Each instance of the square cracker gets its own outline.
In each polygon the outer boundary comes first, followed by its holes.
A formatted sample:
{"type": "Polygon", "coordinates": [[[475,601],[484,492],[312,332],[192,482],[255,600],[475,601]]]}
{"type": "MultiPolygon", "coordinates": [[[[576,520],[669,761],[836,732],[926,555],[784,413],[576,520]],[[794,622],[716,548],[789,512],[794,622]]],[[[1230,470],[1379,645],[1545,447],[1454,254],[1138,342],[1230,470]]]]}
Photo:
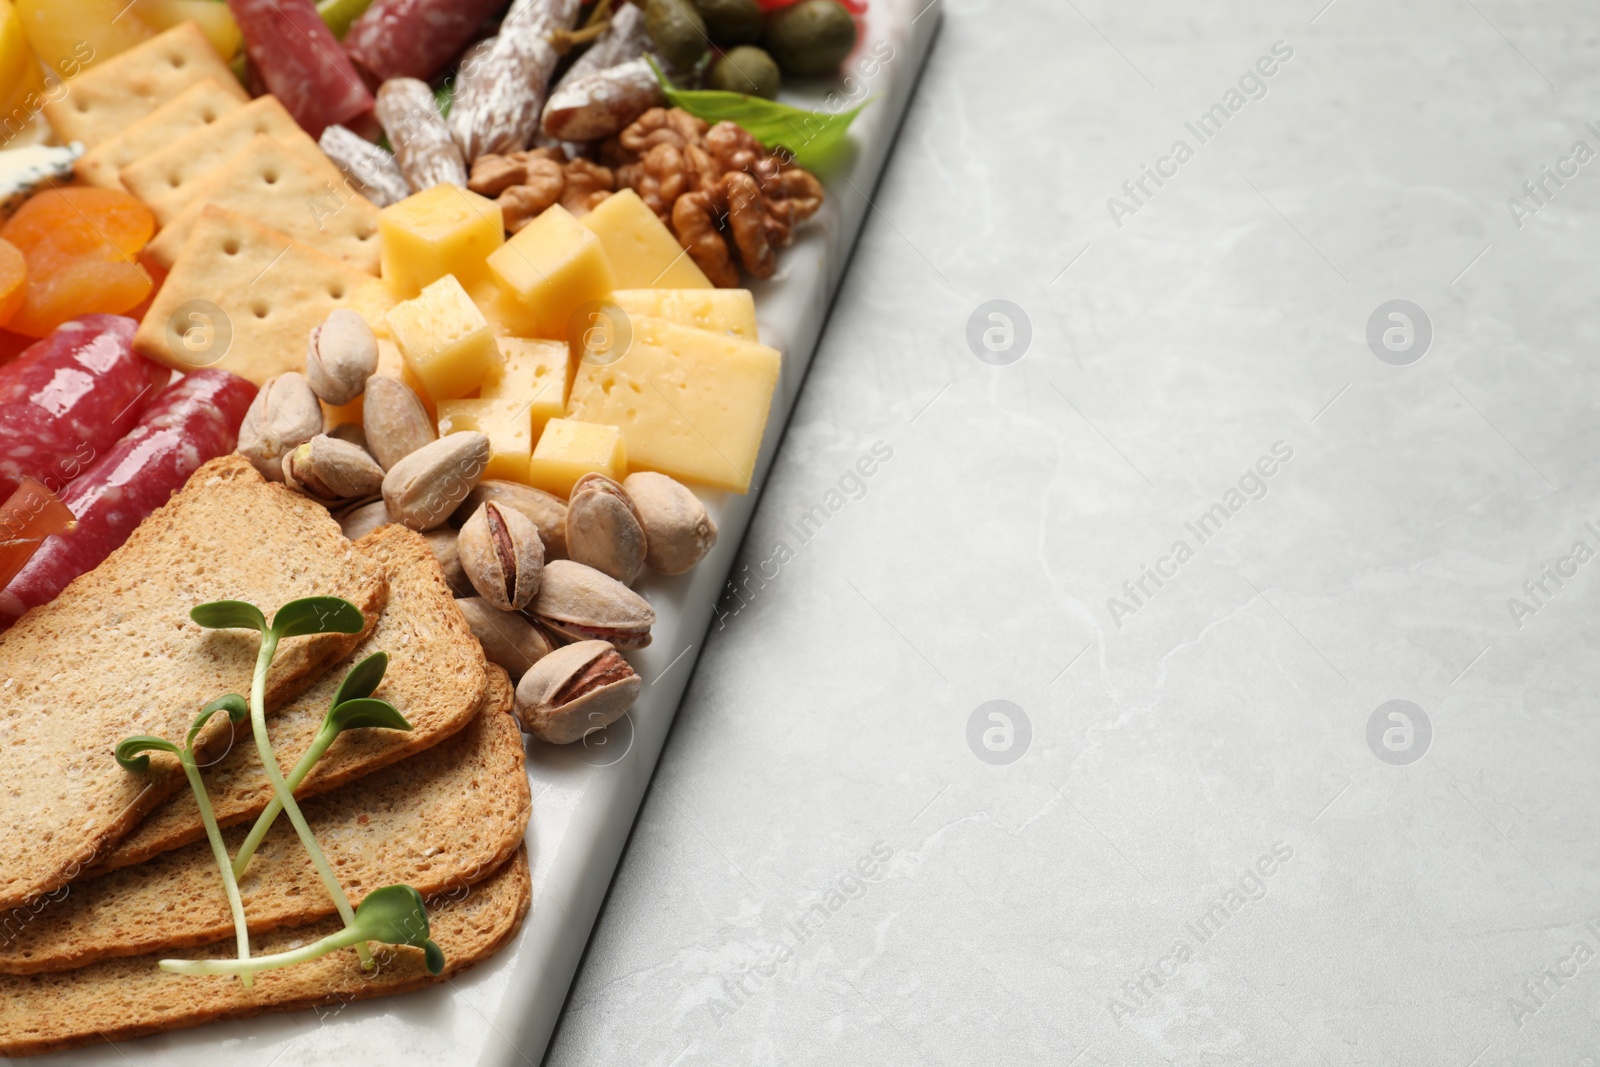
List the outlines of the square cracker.
{"type": "Polygon", "coordinates": [[[242,106],[236,96],[214,78],[206,78],[191,86],[119,134],[104,141],[75,161],[76,177],[89,184],[110,189],[123,189],[118,172],[124,167],[174,143],[184,141],[191,132],[203,131],[242,106]]]}
{"type": "Polygon", "coordinates": [[[43,112],[62,141],[78,140],[90,149],[118,134],[190,86],[210,77],[242,102],[248,98],[239,83],[193,22],[185,22],[68,80],[61,98],[44,104],[43,112]]]}
{"type": "Polygon", "coordinates": [[[186,207],[166,224],[144,251],[164,268],[172,266],[205,206],[214,205],[236,211],[324,253],[376,276],[380,268],[379,209],[353,189],[335,165],[319,152],[313,161],[271,137],[259,134],[249,144],[191,186],[186,207]]]}
{"type": "Polygon", "coordinates": [[[194,131],[170,142],[121,170],[121,184],[151,207],[159,225],[166,226],[190,205],[193,193],[201,179],[223,165],[260,135],[269,136],[313,161],[323,160],[323,153],[274,96],[262,96],[237,109],[206,129],[194,131]]]}
{"type": "Polygon", "coordinates": [[[355,310],[378,330],[394,301],[380,280],[235,212],[211,205],[205,206],[172,270],[145,315],[133,342],[135,350],[152,360],[183,371],[199,365],[216,366],[260,384],[283,372],[303,369],[308,335],[335,307],[355,310]],[[216,317],[220,312],[221,322],[211,323],[213,344],[225,323],[230,340],[220,360],[211,352],[197,358],[177,334],[197,315],[216,317]]]}

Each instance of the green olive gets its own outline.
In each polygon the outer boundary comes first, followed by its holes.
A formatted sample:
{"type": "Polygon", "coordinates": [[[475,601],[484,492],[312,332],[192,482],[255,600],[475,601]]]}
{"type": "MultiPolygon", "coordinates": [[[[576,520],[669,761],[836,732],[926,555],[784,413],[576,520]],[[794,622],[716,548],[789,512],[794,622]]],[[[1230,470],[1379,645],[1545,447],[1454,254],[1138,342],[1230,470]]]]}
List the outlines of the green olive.
{"type": "Polygon", "coordinates": [[[763,14],[756,0],[694,0],[695,5],[706,23],[711,41],[720,46],[726,46],[750,43],[759,39],[764,27],[763,14]]]}
{"type": "Polygon", "coordinates": [[[767,52],[755,46],[739,46],[728,51],[712,66],[707,81],[708,88],[746,94],[774,100],[780,88],[781,76],[777,65],[767,52]]]}
{"type": "Polygon", "coordinates": [[[834,72],[854,47],[856,40],[856,26],[850,14],[837,0],[802,0],[798,3],[772,13],[767,22],[764,44],[784,73],[798,75],[820,75],[834,72]]]}
{"type": "Polygon", "coordinates": [[[684,70],[691,68],[704,56],[709,46],[706,23],[690,0],[649,0],[645,10],[645,23],[647,31],[661,56],[671,67],[684,70]]]}

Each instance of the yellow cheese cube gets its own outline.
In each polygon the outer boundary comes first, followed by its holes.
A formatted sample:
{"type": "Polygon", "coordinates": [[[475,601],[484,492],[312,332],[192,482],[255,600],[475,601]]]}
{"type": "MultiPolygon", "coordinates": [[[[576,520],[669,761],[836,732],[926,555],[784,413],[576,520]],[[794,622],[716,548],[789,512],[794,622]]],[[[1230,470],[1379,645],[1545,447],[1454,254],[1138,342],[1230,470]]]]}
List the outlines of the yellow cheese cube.
{"type": "Polygon", "coordinates": [[[441,401],[438,406],[438,431],[441,436],[456,432],[479,431],[489,438],[490,457],[482,477],[520,482],[527,482],[532,444],[532,434],[525,404],[519,399],[468,399],[441,401]]]}
{"type": "Polygon", "coordinates": [[[645,316],[664,319],[678,324],[737,336],[752,341],[759,341],[753,297],[749,290],[740,289],[617,289],[608,298],[630,316],[645,316]]]}
{"type": "Polygon", "coordinates": [[[571,383],[569,352],[566,345],[557,341],[504,337],[498,341],[504,361],[498,377],[485,382],[480,392],[482,399],[512,399],[525,407],[533,437],[537,438],[549,419],[562,417],[571,383]]]}
{"type": "Polygon", "coordinates": [[[424,288],[418,297],[398,304],[387,312],[386,321],[408,369],[433,403],[464,397],[478,389],[485,380],[498,376],[501,361],[499,348],[485,318],[453,275],[446,275],[424,288]]]}
{"type": "Polygon", "coordinates": [[[566,418],[552,418],[546,425],[532,453],[527,480],[529,484],[565,498],[569,495],[576,480],[586,473],[597,472],[619,481],[627,472],[627,458],[621,430],[613,426],[589,423],[566,418]]]}
{"type": "Polygon", "coordinates": [[[520,302],[491,279],[486,279],[473,286],[467,288],[474,302],[484,314],[497,338],[510,336],[519,337],[531,337],[537,334],[537,323],[533,316],[520,302]]]}
{"type": "Polygon", "coordinates": [[[584,303],[602,298],[615,287],[611,268],[596,235],[558,204],[550,207],[488,257],[488,269],[500,285],[532,315],[539,337],[565,338],[569,316],[584,303]]]}
{"type": "Polygon", "coordinates": [[[393,293],[401,299],[414,297],[425,287],[446,274],[453,274],[467,287],[486,277],[485,260],[504,243],[503,215],[498,203],[449,183],[437,185],[381,210],[379,217],[381,244],[381,273],[393,293]]]}
{"type": "Polygon", "coordinates": [[[580,221],[596,234],[616,276],[616,285],[621,288],[677,288],[712,289],[712,284],[685,251],[668,228],[632,189],[626,189],[607,197],[580,221]]]}
{"type": "Polygon", "coordinates": [[[623,356],[609,363],[580,363],[568,403],[568,417],[621,427],[632,469],[657,471],[684,480],[746,493],[753,475],[772,396],[779,377],[781,357],[778,350],[743,339],[642,316],[632,320],[632,344],[623,356]]]}

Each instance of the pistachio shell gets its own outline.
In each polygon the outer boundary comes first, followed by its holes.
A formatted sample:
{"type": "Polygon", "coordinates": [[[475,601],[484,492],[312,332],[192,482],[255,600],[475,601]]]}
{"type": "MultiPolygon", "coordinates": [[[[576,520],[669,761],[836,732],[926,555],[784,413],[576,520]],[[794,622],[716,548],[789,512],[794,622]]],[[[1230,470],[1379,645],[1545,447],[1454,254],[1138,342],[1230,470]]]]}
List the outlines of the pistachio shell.
{"type": "Polygon", "coordinates": [[[718,532],[703,503],[687,488],[670,477],[654,472],[636,472],[625,479],[623,486],[633,503],[647,538],[646,564],[659,573],[673,575],[687,572],[706,555],[715,544],[718,532]]]}
{"type": "Polygon", "coordinates": [[[486,501],[462,528],[456,541],[463,571],[478,593],[502,611],[520,610],[530,602],[540,586],[544,563],[543,546],[534,523],[515,509],[494,501],[486,501]]]}
{"type": "Polygon", "coordinates": [[[501,611],[483,597],[470,596],[455,601],[482,647],[486,658],[506,669],[514,681],[520,679],[530,667],[557,647],[546,634],[519,613],[501,611]]]}
{"type": "Polygon", "coordinates": [[[506,504],[527,516],[537,527],[544,546],[546,561],[568,558],[565,531],[567,504],[554,494],[522,484],[505,480],[489,479],[481,482],[471,491],[452,517],[452,522],[459,527],[488,499],[506,504]]]}
{"type": "Polygon", "coordinates": [[[516,689],[515,714],[526,730],[545,741],[560,744],[572,743],[620,718],[634,702],[643,684],[638,676],[610,643],[598,640],[588,640],[558,648],[536,661],[524,674],[516,689]]]}
{"type": "Polygon", "coordinates": [[[558,560],[545,564],[539,591],[529,609],[538,621],[557,633],[577,641],[605,640],[622,649],[643,648],[651,642],[650,630],[655,620],[655,612],[648,602],[618,581],[590,567],[568,560],[558,560]]]}
{"type": "Polygon", "coordinates": [[[579,479],[570,496],[566,521],[566,536],[569,559],[592,567],[625,584],[631,584],[643,568],[646,556],[646,536],[638,515],[622,486],[604,475],[589,473],[579,479]]]}

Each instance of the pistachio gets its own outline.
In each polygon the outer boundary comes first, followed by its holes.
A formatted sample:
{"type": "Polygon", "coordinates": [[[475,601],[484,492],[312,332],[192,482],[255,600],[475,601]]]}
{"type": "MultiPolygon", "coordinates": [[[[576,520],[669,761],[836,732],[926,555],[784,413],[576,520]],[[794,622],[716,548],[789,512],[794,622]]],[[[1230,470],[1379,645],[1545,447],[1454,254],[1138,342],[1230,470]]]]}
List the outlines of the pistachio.
{"type": "Polygon", "coordinates": [[[309,336],[305,375],[311,388],[319,398],[334,406],[347,404],[362,394],[367,380],[377,369],[379,355],[375,335],[365,319],[354,311],[342,308],[331,311],[324,322],[312,330],[309,336]]]}
{"type": "Polygon", "coordinates": [[[642,685],[639,676],[613,646],[602,640],[588,640],[558,648],[536,661],[523,676],[516,689],[515,714],[525,729],[542,740],[559,745],[574,742],[622,717],[637,698],[642,685]]]}
{"type": "Polygon", "coordinates": [[[373,375],[367,379],[363,400],[363,426],[370,452],[387,472],[406,456],[437,439],[434,425],[421,401],[413,390],[398,379],[382,375],[373,375]]]}
{"type": "Polygon", "coordinates": [[[631,584],[643,567],[646,556],[646,537],[638,513],[621,485],[604,475],[590,472],[579,478],[570,495],[566,523],[566,537],[569,559],[592,567],[625,584],[631,584]]]}
{"type": "Polygon", "coordinates": [[[645,532],[647,543],[646,564],[658,573],[673,575],[687,572],[707,554],[716,542],[718,530],[702,502],[689,489],[668,476],[654,472],[639,472],[628,475],[622,485],[632,502],[645,532]]]}
{"type": "Polygon", "coordinates": [[[460,557],[457,532],[446,525],[422,534],[440,566],[447,584],[456,597],[471,597],[475,595],[475,590],[465,574],[460,557]]]}
{"type": "Polygon", "coordinates": [[[391,520],[418,531],[427,531],[442,524],[476,484],[489,459],[489,440],[483,433],[463,432],[448,435],[411,452],[388,469],[382,483],[382,492],[391,520]]]}
{"type": "Polygon", "coordinates": [[[567,504],[554,494],[516,482],[500,480],[484,480],[470,493],[451,519],[457,526],[462,525],[485,501],[492,500],[505,504],[527,516],[537,527],[545,549],[546,561],[568,557],[565,532],[567,504]]]}
{"type": "Polygon", "coordinates": [[[283,456],[322,432],[323,420],[321,407],[304,376],[297,372],[287,372],[263,383],[240,425],[237,441],[237,451],[246,457],[266,479],[280,482],[284,480],[283,456]]]}
{"type": "Polygon", "coordinates": [[[618,581],[590,567],[567,560],[557,560],[544,566],[540,588],[529,609],[537,621],[559,634],[578,641],[597,639],[610,642],[620,649],[645,648],[651,641],[650,629],[655,622],[655,612],[648,602],[618,581]]]}
{"type": "Polygon", "coordinates": [[[337,517],[342,531],[349,540],[354,541],[390,522],[386,506],[382,499],[350,509],[337,517]]]}
{"type": "Polygon", "coordinates": [[[325,435],[320,434],[286,454],[282,462],[284,478],[288,485],[325,504],[336,504],[340,501],[373,495],[381,488],[385,473],[364,450],[353,444],[325,435]]]}
{"type": "Polygon", "coordinates": [[[364,429],[361,423],[348,422],[329,427],[325,427],[324,431],[328,436],[354,444],[370,453],[364,429]]]}
{"type": "Polygon", "coordinates": [[[520,610],[528,604],[539,589],[544,563],[543,545],[533,522],[516,510],[494,501],[486,501],[461,528],[457,541],[463,571],[477,592],[502,611],[520,610]]]}
{"type": "Polygon", "coordinates": [[[457,599],[457,604],[488,660],[506,669],[514,681],[522,677],[529,668],[557,647],[547,634],[519,613],[501,611],[482,597],[471,596],[457,599]]]}

